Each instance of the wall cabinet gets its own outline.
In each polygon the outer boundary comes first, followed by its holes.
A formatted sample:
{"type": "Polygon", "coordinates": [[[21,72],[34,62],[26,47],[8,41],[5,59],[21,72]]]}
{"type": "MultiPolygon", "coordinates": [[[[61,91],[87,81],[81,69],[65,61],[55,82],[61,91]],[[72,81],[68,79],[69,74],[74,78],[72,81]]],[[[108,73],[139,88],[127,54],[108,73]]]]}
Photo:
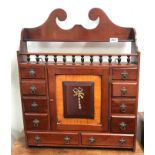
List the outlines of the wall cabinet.
{"type": "Polygon", "coordinates": [[[136,129],[138,98],[139,69],[140,61],[140,54],[137,50],[135,40],[135,32],[133,28],[125,28],[114,25],[102,10],[98,9],[92,9],[89,13],[90,20],[93,20],[99,17],[100,21],[99,25],[94,29],[90,30],[84,28],[80,25],[75,25],[71,30],[63,30],[56,25],[55,20],[57,16],[62,21],[66,18],[66,14],[62,9],[58,9],[52,12],[52,13],[44,24],[35,28],[26,28],[22,30],[21,37],[20,48],[17,53],[18,59],[22,105],[24,126],[26,141],[29,146],[48,146],[83,147],[118,148],[126,148],[135,149],[136,129]],[[73,53],[63,53],[29,52],[27,48],[27,41],[52,42],[59,41],[68,42],[108,42],[112,39],[117,38],[117,42],[131,42],[132,50],[130,54],[114,53],[73,53]],[[85,63],[86,59],[90,61],[85,63]]]}

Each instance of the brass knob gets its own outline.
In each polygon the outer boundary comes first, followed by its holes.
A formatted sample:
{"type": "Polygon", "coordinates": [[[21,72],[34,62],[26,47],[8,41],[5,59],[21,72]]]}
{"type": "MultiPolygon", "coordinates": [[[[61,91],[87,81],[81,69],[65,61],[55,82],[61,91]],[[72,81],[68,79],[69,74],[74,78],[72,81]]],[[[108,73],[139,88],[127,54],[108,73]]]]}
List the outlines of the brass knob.
{"type": "Polygon", "coordinates": [[[126,87],[122,87],[120,90],[121,94],[121,96],[125,96],[127,93],[127,88],[126,87]]]}
{"type": "Polygon", "coordinates": [[[33,84],[30,88],[31,95],[32,94],[36,94],[36,91],[37,89],[33,84]]]}
{"type": "Polygon", "coordinates": [[[120,130],[126,130],[127,124],[124,122],[122,122],[118,125],[120,125],[120,130]]]}
{"type": "Polygon", "coordinates": [[[69,144],[70,142],[70,137],[66,136],[64,138],[64,142],[65,144],[69,144]]]}
{"type": "Polygon", "coordinates": [[[41,137],[40,139],[40,135],[39,137],[38,135],[34,137],[34,141],[36,144],[40,143],[41,137]]]}
{"type": "Polygon", "coordinates": [[[33,126],[36,127],[38,127],[40,122],[38,119],[35,119],[31,122],[33,122],[33,126]]]}
{"type": "Polygon", "coordinates": [[[126,79],[128,78],[128,72],[127,71],[123,71],[121,74],[121,79],[125,80],[126,79]]]}
{"type": "Polygon", "coordinates": [[[36,73],[34,69],[30,69],[29,72],[29,76],[30,78],[34,78],[36,73]]]}
{"type": "Polygon", "coordinates": [[[122,138],[119,140],[119,144],[122,145],[126,143],[126,140],[123,138],[122,138]]]}
{"type": "Polygon", "coordinates": [[[38,105],[36,102],[33,102],[31,105],[31,109],[34,111],[37,109],[38,105]]]}
{"type": "Polygon", "coordinates": [[[127,106],[126,105],[122,103],[120,106],[120,112],[125,113],[126,111],[127,106]]]}
{"type": "Polygon", "coordinates": [[[95,138],[93,137],[89,137],[88,141],[89,143],[90,144],[91,144],[95,142],[95,138]]]}

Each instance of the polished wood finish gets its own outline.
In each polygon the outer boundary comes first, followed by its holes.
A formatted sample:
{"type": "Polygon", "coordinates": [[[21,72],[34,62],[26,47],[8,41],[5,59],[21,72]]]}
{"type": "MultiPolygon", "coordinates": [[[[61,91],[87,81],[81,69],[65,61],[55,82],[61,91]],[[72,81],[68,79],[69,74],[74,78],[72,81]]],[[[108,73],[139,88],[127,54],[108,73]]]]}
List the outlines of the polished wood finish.
{"type": "Polygon", "coordinates": [[[104,134],[96,133],[98,134],[90,133],[83,133],[82,136],[82,143],[83,145],[92,146],[92,145],[99,146],[106,146],[110,147],[109,146],[116,148],[118,147],[119,148],[124,148],[122,147],[131,148],[133,147],[133,136],[135,135],[130,134],[132,135],[111,134],[104,134]],[[121,144],[119,140],[123,138],[125,141],[125,143],[121,144]],[[92,142],[90,142],[90,138],[92,138],[95,140],[92,142]]]}
{"type": "MultiPolygon", "coordinates": [[[[130,151],[132,150],[118,149],[105,149],[101,148],[95,149],[92,148],[94,146],[89,146],[87,147],[92,147],[88,149],[80,148],[71,148],[71,146],[68,147],[69,148],[59,147],[60,148],[54,147],[55,148],[49,147],[31,147],[27,147],[25,143],[24,137],[22,137],[16,141],[15,144],[12,145],[11,152],[12,155],[32,155],[36,154],[43,155],[62,155],[73,155],[73,154],[77,155],[81,154],[88,155],[103,155],[101,154],[110,155],[144,155],[144,151],[143,150],[137,140],[136,143],[136,148],[135,152],[130,151]]],[[[66,147],[69,145],[64,146],[66,147]]]]}
{"type": "Polygon", "coordinates": [[[129,82],[117,81],[113,81],[112,84],[112,94],[114,97],[117,96],[124,96],[133,97],[137,96],[137,82],[129,82]],[[124,87],[125,89],[126,90],[124,94],[122,93],[123,89],[124,87]]]}
{"type": "Polygon", "coordinates": [[[57,118],[55,118],[57,123],[57,128],[63,130],[92,130],[102,130],[107,131],[108,125],[107,118],[108,120],[108,96],[107,92],[108,88],[108,68],[100,69],[87,69],[89,68],[82,66],[84,67],[77,66],[76,69],[72,67],[62,66],[58,67],[49,66],[48,69],[50,83],[49,84],[49,88],[51,99],[52,100],[53,99],[54,101],[52,94],[55,93],[55,92],[51,92],[53,91],[53,87],[51,86],[55,85],[55,82],[52,80],[55,79],[56,81],[56,95],[56,104],[57,118]],[[91,82],[93,81],[95,83],[94,88],[94,115],[94,119],[78,119],[64,118],[63,113],[63,103],[62,82],[65,81],[84,81],[91,82]],[[103,89],[102,93],[101,95],[101,89],[103,89]],[[102,88],[101,85],[105,85],[102,88]],[[101,112],[103,116],[101,118],[101,112]],[[78,74],[77,73],[82,75],[76,75],[78,74]],[[73,125],[73,126],[70,125],[74,124],[73,125]],[[100,97],[102,96],[103,98],[100,97]]]}
{"type": "Polygon", "coordinates": [[[21,67],[21,78],[26,79],[44,79],[45,77],[45,68],[42,66],[32,66],[34,65],[30,66],[24,65],[26,66],[21,67]]]}
{"type": "Polygon", "coordinates": [[[34,97],[36,98],[32,97],[31,98],[29,97],[23,97],[22,101],[23,103],[24,108],[24,112],[29,113],[47,113],[48,111],[48,106],[47,99],[42,97],[36,97],[38,98],[34,97]]]}
{"type": "Polygon", "coordinates": [[[23,95],[34,95],[32,96],[37,95],[45,95],[46,93],[46,88],[45,81],[41,80],[22,80],[21,84],[22,88],[22,90],[21,90],[23,95]],[[37,89],[33,92],[32,92],[31,88],[33,87],[37,89]]]}
{"type": "Polygon", "coordinates": [[[130,134],[135,132],[135,116],[116,116],[112,115],[111,120],[111,132],[116,133],[130,133],[130,134]],[[121,123],[125,123],[126,127],[125,125],[125,128],[121,128],[121,123]]]}
{"type": "Polygon", "coordinates": [[[28,114],[26,113],[24,117],[25,117],[26,129],[29,130],[47,130],[49,128],[48,121],[48,115],[46,114],[28,114]],[[38,120],[37,124],[36,122],[35,124],[35,120],[38,120]]]}
{"type": "Polygon", "coordinates": [[[85,147],[83,146],[88,147],[92,146],[99,147],[103,146],[109,148],[109,147],[114,148],[132,148],[133,146],[133,139],[134,135],[132,134],[117,134],[91,133],[81,133],[81,135],[75,132],[48,132],[44,133],[40,132],[34,132],[30,131],[32,132],[27,132],[27,137],[29,144],[29,145],[40,146],[49,146],[53,145],[68,146],[85,147]],[[122,144],[121,141],[123,138],[124,142],[122,144]],[[95,140],[94,141],[90,141],[91,138],[95,140]],[[81,141],[78,140],[81,139],[81,141]],[[37,136],[37,140],[36,138],[37,136]]]}
{"type": "Polygon", "coordinates": [[[73,81],[71,82],[63,81],[63,92],[64,110],[64,118],[94,118],[94,82],[89,82],[73,81]],[[78,97],[78,94],[75,93],[82,93],[81,96],[78,97]]]}
{"type": "Polygon", "coordinates": [[[47,146],[52,144],[57,145],[78,145],[79,141],[78,133],[68,132],[62,132],[64,133],[56,132],[49,132],[51,133],[47,132],[46,133],[34,132],[27,132],[27,136],[29,145],[37,145],[37,146],[41,145],[45,145],[47,146]],[[36,136],[40,137],[40,140],[37,142],[35,139],[36,136]],[[66,137],[66,141],[65,139],[66,137]],[[67,139],[68,137],[68,141],[67,139]]]}
{"type": "Polygon", "coordinates": [[[135,32],[133,28],[124,28],[113,24],[104,12],[101,9],[95,8],[89,11],[89,18],[92,20],[99,18],[99,23],[97,27],[93,29],[87,29],[80,25],[76,25],[72,28],[68,30],[61,29],[56,23],[56,17],[59,20],[64,21],[67,16],[65,11],[61,9],[54,10],[50,15],[46,22],[40,26],[35,28],[24,28],[21,33],[20,49],[17,52],[18,63],[19,67],[20,87],[22,104],[24,127],[26,141],[28,146],[50,146],[73,147],[82,147],[115,148],[123,148],[135,150],[136,140],[136,126],[138,99],[139,76],[140,60],[140,54],[137,50],[135,32]],[[29,53],[27,46],[27,41],[36,41],[89,42],[109,42],[115,38],[119,42],[127,41],[132,43],[132,50],[130,54],[117,54],[107,53],[103,54],[99,53],[95,54],[91,53],[86,55],[83,51],[81,54],[71,53],[45,53],[47,52],[29,53]],[[84,111],[78,113],[77,99],[76,102],[67,91],[73,88],[63,85],[65,82],[78,83],[78,86],[83,87],[86,98],[84,99],[85,103],[81,103],[82,107],[84,111]],[[81,86],[80,83],[93,83],[93,85],[87,86],[81,86]],[[98,57],[98,62],[94,62],[94,57],[98,57]],[[86,57],[89,57],[89,62],[84,61],[86,57]],[[122,57],[126,58],[126,62],[122,62],[122,57]],[[77,56],[81,60],[77,62],[77,56]],[[70,63],[67,59],[70,58],[70,63]],[[67,106],[67,111],[64,110],[67,106]]]}
{"type": "Polygon", "coordinates": [[[114,114],[135,114],[136,112],[136,99],[126,98],[112,98],[111,105],[111,113],[114,114]]]}
{"type": "Polygon", "coordinates": [[[120,80],[118,79],[122,80],[120,79],[125,80],[136,80],[137,78],[137,70],[139,69],[135,68],[113,68],[112,71],[112,79],[117,80],[115,79],[120,80]]]}
{"type": "Polygon", "coordinates": [[[120,27],[112,23],[105,13],[100,9],[96,8],[90,10],[89,15],[90,20],[96,20],[99,16],[99,21],[100,21],[99,25],[94,29],[87,29],[85,28],[81,25],[75,25],[72,29],[66,30],[61,29],[56,23],[56,19],[57,17],[60,21],[64,21],[67,17],[67,15],[65,11],[61,9],[57,9],[52,12],[45,23],[38,27],[32,29],[30,28],[26,28],[22,30],[22,32],[21,37],[23,41],[35,41],[33,40],[42,41],[110,41],[109,38],[118,38],[119,41],[128,40],[135,40],[135,33],[133,28],[126,28],[120,27]]]}

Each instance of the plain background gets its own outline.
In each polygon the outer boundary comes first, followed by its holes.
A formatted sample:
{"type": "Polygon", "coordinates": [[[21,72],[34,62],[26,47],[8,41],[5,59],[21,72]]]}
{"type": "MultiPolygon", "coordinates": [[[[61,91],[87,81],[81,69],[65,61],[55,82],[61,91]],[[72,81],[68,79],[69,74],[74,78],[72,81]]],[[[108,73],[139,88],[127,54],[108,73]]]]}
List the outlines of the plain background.
{"type": "MultiPolygon", "coordinates": [[[[126,27],[135,27],[137,34],[137,42],[139,49],[141,52],[141,64],[140,79],[139,102],[139,111],[145,111],[145,115],[148,115],[145,117],[145,134],[147,132],[147,136],[145,135],[145,149],[151,144],[147,142],[151,140],[154,127],[153,124],[154,121],[153,117],[155,100],[154,102],[154,81],[155,73],[154,64],[155,58],[154,59],[155,31],[155,22],[154,24],[155,16],[155,6],[152,0],[45,0],[13,0],[15,1],[7,0],[2,0],[0,6],[0,15],[1,23],[0,30],[1,52],[1,62],[1,83],[0,87],[1,91],[0,126],[0,145],[3,151],[3,155],[10,154],[10,136],[12,130],[12,135],[13,139],[18,138],[23,129],[22,116],[20,100],[18,77],[18,72],[16,56],[16,50],[18,50],[20,38],[20,32],[23,27],[34,27],[38,26],[44,22],[47,18],[51,11],[57,8],[62,8],[66,11],[69,16],[63,25],[67,28],[71,28],[75,24],[81,24],[88,28],[90,24],[87,16],[89,9],[96,7],[103,9],[109,17],[115,24],[126,27]],[[10,69],[10,59],[11,61],[11,72],[10,69]],[[10,80],[10,72],[11,74],[11,83],[10,80]]],[[[153,153],[151,150],[151,154],[153,153]]]]}

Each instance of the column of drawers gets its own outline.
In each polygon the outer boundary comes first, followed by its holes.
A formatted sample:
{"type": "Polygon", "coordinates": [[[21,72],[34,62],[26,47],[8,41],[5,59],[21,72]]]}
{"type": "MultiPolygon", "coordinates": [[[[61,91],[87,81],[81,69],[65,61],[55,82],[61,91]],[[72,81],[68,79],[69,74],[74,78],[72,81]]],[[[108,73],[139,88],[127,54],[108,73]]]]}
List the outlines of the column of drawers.
{"type": "Polygon", "coordinates": [[[38,65],[33,64],[35,65],[24,65],[20,66],[21,87],[22,100],[24,117],[24,122],[25,130],[29,131],[30,130],[38,130],[40,131],[49,129],[48,116],[48,112],[47,95],[46,80],[45,71],[45,67],[44,65],[36,64],[38,65]]]}
{"type": "Polygon", "coordinates": [[[111,96],[112,94],[111,101],[111,120],[110,129],[112,133],[135,134],[136,117],[136,113],[137,91],[138,91],[137,84],[137,68],[112,68],[112,77],[111,96]]]}

